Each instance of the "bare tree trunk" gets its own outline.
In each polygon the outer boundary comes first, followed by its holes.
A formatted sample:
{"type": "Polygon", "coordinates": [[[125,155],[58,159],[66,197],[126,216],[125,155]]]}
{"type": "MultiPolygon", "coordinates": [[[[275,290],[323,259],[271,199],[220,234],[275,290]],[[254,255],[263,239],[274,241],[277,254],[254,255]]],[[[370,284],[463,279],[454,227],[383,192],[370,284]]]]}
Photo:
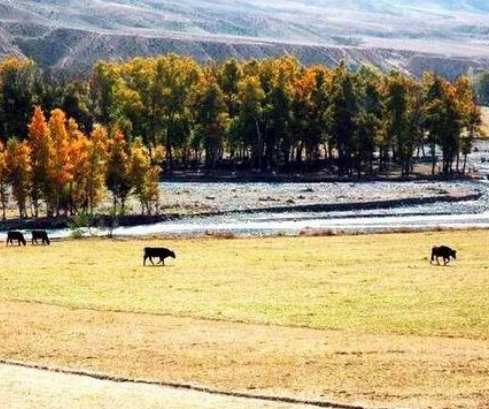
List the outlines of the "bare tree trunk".
{"type": "Polygon", "coordinates": [[[434,143],[431,145],[432,155],[432,175],[435,175],[436,167],[436,146],[434,143]]]}
{"type": "Polygon", "coordinates": [[[0,185],[0,198],[2,209],[2,219],[5,220],[6,220],[6,212],[7,202],[6,191],[6,187],[3,183],[1,184],[0,185]]]}
{"type": "Polygon", "coordinates": [[[261,172],[263,164],[263,162],[262,164],[263,158],[263,152],[262,141],[262,137],[258,121],[255,117],[255,123],[257,132],[258,142],[258,167],[261,172]]]}

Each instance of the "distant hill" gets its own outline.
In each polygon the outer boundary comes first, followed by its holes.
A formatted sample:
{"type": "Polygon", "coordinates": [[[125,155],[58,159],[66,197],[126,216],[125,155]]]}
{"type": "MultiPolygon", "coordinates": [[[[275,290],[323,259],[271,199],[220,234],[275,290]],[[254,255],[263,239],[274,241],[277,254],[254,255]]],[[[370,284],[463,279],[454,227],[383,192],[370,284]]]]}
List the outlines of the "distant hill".
{"type": "Polygon", "coordinates": [[[489,65],[489,2],[483,0],[324,0],[86,0],[0,0],[0,55],[15,54],[31,57],[41,65],[76,70],[87,70],[98,59],[120,60],[139,55],[153,55],[170,51],[193,56],[201,61],[220,60],[230,57],[242,59],[259,58],[291,53],[307,64],[317,63],[333,64],[344,58],[354,65],[367,61],[385,70],[395,67],[417,74],[426,69],[432,69],[450,76],[458,75],[472,68],[477,70],[489,65]]]}

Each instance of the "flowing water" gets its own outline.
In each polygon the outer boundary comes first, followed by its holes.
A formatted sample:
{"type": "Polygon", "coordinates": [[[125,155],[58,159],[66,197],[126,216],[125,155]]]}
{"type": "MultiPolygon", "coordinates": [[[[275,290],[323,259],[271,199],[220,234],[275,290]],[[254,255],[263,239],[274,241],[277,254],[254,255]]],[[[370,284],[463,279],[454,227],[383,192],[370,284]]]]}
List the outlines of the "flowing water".
{"type": "MultiPolygon", "coordinates": [[[[151,225],[116,228],[112,233],[117,236],[172,235],[201,235],[227,232],[239,235],[269,235],[273,234],[296,235],[303,231],[379,232],[397,229],[419,229],[471,227],[489,227],[489,182],[440,182],[426,184],[385,182],[358,184],[265,184],[191,183],[163,183],[163,191],[167,192],[191,191],[197,196],[220,195],[226,203],[226,192],[232,192],[240,206],[234,209],[232,200],[228,201],[222,214],[190,216],[151,225]],[[482,194],[479,199],[459,202],[437,202],[428,204],[403,206],[399,205],[385,208],[336,211],[295,210],[292,204],[290,210],[285,210],[277,203],[272,204],[276,210],[267,210],[265,204],[263,209],[251,210],[239,200],[239,190],[257,195],[266,192],[267,197],[279,196],[278,191],[286,192],[285,197],[296,195],[300,192],[322,192],[314,203],[323,203],[323,199],[331,204],[331,196],[324,192],[328,190],[355,190],[354,199],[363,190],[365,195],[385,194],[396,190],[406,190],[411,188],[423,189],[428,192],[446,188],[451,189],[458,188],[470,192],[482,194]]],[[[109,231],[101,229],[84,229],[84,235],[106,235],[109,231]]],[[[67,237],[73,232],[69,229],[51,231],[52,237],[67,237]]],[[[343,198],[337,192],[335,197],[340,197],[334,203],[350,198],[352,194],[343,198]]],[[[212,196],[210,200],[215,201],[216,197],[212,196]]]]}

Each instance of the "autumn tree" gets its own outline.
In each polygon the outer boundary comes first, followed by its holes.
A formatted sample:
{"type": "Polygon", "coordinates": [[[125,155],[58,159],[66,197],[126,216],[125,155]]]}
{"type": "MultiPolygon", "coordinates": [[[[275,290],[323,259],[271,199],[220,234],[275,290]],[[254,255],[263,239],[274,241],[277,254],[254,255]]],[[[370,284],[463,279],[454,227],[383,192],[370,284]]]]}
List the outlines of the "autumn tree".
{"type": "Polygon", "coordinates": [[[321,140],[322,131],[317,128],[319,112],[317,110],[317,106],[313,98],[313,94],[316,83],[314,72],[308,71],[304,75],[297,79],[293,85],[291,94],[290,109],[290,117],[288,123],[289,133],[293,135],[294,140],[293,142],[297,145],[296,150],[296,161],[301,164],[303,155],[304,149],[309,160],[312,160],[312,154],[321,140]]]}
{"type": "Polygon", "coordinates": [[[462,129],[461,116],[458,105],[456,92],[456,88],[446,80],[433,76],[427,88],[427,95],[424,107],[424,112],[426,128],[429,133],[429,137],[432,147],[433,162],[432,163],[432,173],[435,174],[436,158],[435,146],[439,145],[442,151],[442,173],[447,176],[452,173],[454,160],[458,154],[460,133],[462,129]]]}
{"type": "Polygon", "coordinates": [[[8,139],[13,137],[24,138],[27,134],[27,128],[32,112],[35,97],[34,91],[35,66],[33,60],[15,57],[10,57],[0,63],[0,123],[2,126],[1,133],[4,138],[8,139]]]}
{"type": "Polygon", "coordinates": [[[298,62],[294,59],[286,57],[272,63],[271,68],[271,77],[268,79],[269,83],[269,91],[266,98],[265,107],[266,114],[265,123],[265,166],[269,168],[273,167],[278,157],[277,152],[280,152],[286,166],[288,166],[293,149],[295,140],[291,134],[292,108],[293,91],[292,88],[299,70],[298,62]]]}
{"type": "MultiPolygon", "coordinates": [[[[360,112],[356,119],[357,123],[357,130],[355,138],[356,148],[356,162],[357,174],[359,177],[363,166],[368,163],[368,172],[372,174],[374,171],[374,156],[377,149],[382,153],[386,145],[382,145],[385,128],[384,112],[385,106],[385,102],[382,93],[382,89],[381,77],[379,73],[369,67],[362,67],[359,72],[361,80],[361,91],[360,112]]],[[[382,171],[382,155],[380,155],[381,163],[379,167],[382,171]]]]}
{"type": "Polygon", "coordinates": [[[420,104],[422,93],[418,83],[404,76],[398,72],[393,72],[386,78],[385,89],[385,103],[388,143],[386,144],[392,148],[394,160],[401,165],[403,175],[409,174],[412,169],[412,163],[413,157],[416,147],[419,143],[423,133],[421,119],[420,120],[421,108],[420,104]]]}
{"type": "Polygon", "coordinates": [[[188,58],[180,58],[173,54],[156,59],[156,70],[152,92],[155,94],[155,115],[161,119],[161,125],[162,141],[164,142],[166,150],[168,167],[171,173],[173,167],[174,149],[187,143],[190,135],[191,108],[191,95],[195,86],[198,82],[200,77],[200,69],[195,60],[188,58]]]}
{"type": "Polygon", "coordinates": [[[78,81],[72,81],[67,83],[63,88],[61,107],[68,117],[74,119],[84,133],[88,133],[92,131],[94,124],[93,106],[90,100],[90,91],[89,82],[80,80],[78,81]]]}
{"type": "Polygon", "coordinates": [[[195,105],[195,119],[197,124],[195,130],[195,136],[200,141],[204,148],[205,152],[205,160],[206,166],[210,169],[214,169],[216,165],[221,152],[223,151],[228,121],[229,116],[226,110],[225,96],[215,79],[207,76],[202,79],[196,92],[195,105]]]}
{"type": "Polygon", "coordinates": [[[216,79],[224,95],[228,113],[231,118],[233,118],[239,114],[239,84],[243,75],[241,65],[234,59],[231,60],[225,61],[220,68],[216,76],[216,79]]]}
{"type": "Polygon", "coordinates": [[[128,166],[128,159],[127,144],[124,136],[121,131],[115,131],[115,132],[108,142],[106,171],[105,178],[105,182],[108,189],[112,192],[113,198],[113,211],[116,215],[118,211],[118,205],[120,202],[120,212],[124,213],[126,201],[132,189],[131,181],[128,166]]]}
{"type": "Polygon", "coordinates": [[[262,163],[264,150],[262,114],[264,109],[263,105],[265,100],[265,93],[261,86],[260,81],[258,77],[247,77],[240,82],[239,87],[240,110],[239,115],[239,129],[242,135],[245,148],[251,148],[252,164],[256,167],[262,170],[262,163]]]}
{"type": "MultiPolygon", "coordinates": [[[[333,69],[321,65],[306,67],[290,56],[243,62],[233,60],[201,66],[194,59],[170,54],[151,58],[137,58],[124,62],[97,62],[88,81],[49,70],[37,69],[29,59],[9,58],[0,63],[0,126],[5,141],[15,136],[22,140],[27,137],[32,148],[32,206],[34,215],[38,216],[40,202],[47,201],[49,213],[59,214],[63,207],[76,211],[94,211],[99,202],[107,164],[105,143],[91,142],[95,135],[102,141],[102,128],[93,129],[96,122],[104,126],[110,135],[123,134],[127,145],[124,149],[130,159],[133,143],[153,158],[155,145],[163,144],[166,157],[161,166],[171,172],[174,167],[203,166],[207,171],[231,160],[233,168],[309,170],[323,166],[345,175],[371,173],[395,167],[405,176],[414,171],[415,151],[421,152],[428,143],[431,149],[433,174],[438,163],[437,152],[442,151],[442,171],[446,174],[460,170],[472,148],[474,138],[481,133],[481,114],[474,98],[484,92],[484,75],[469,78],[463,77],[451,82],[428,72],[420,81],[400,72],[383,73],[372,65],[364,64],[354,71],[343,62],[333,69]],[[47,127],[43,112],[52,112],[47,127]],[[90,169],[90,179],[84,169],[90,169]]],[[[159,171],[154,169],[153,181],[158,179],[159,171]]]]}
{"type": "Polygon", "coordinates": [[[335,69],[330,87],[330,102],[327,110],[325,114],[328,122],[328,133],[330,137],[330,141],[337,150],[338,154],[338,171],[340,175],[346,174],[351,172],[354,147],[352,143],[357,129],[357,124],[356,119],[360,109],[358,95],[358,84],[353,73],[349,71],[343,62],[335,69]]]}
{"type": "Polygon", "coordinates": [[[456,98],[456,89],[451,84],[445,83],[445,94],[443,100],[442,113],[441,118],[443,131],[441,134],[440,143],[443,155],[443,163],[442,170],[445,177],[453,173],[453,164],[459,152],[459,148],[460,134],[462,130],[461,115],[456,98]]]}
{"type": "Polygon", "coordinates": [[[92,71],[92,75],[90,81],[90,98],[94,103],[94,114],[100,123],[108,127],[115,122],[117,122],[117,101],[115,95],[115,88],[120,78],[120,72],[122,67],[118,64],[103,61],[99,61],[94,67],[92,71]]]}
{"type": "Polygon", "coordinates": [[[8,182],[12,189],[12,193],[17,203],[19,212],[19,218],[28,218],[27,209],[27,205],[31,184],[31,149],[27,141],[21,142],[15,138],[10,138],[7,144],[6,161],[8,172],[8,182]]]}
{"type": "Polygon", "coordinates": [[[108,135],[106,129],[100,126],[96,126],[87,142],[86,151],[87,156],[86,171],[85,176],[86,180],[84,185],[86,190],[85,196],[86,198],[86,209],[90,214],[94,213],[96,206],[100,203],[104,186],[108,155],[107,151],[108,147],[108,135]]]}
{"type": "Polygon", "coordinates": [[[480,108],[477,103],[472,84],[468,77],[462,76],[457,79],[454,85],[456,89],[456,97],[458,104],[458,109],[460,116],[460,123],[463,129],[459,136],[457,143],[458,147],[457,154],[456,168],[457,172],[460,172],[460,156],[463,155],[463,173],[467,172],[466,171],[467,155],[472,151],[475,137],[482,133],[482,116],[480,108]]]}
{"type": "Polygon", "coordinates": [[[32,176],[31,187],[31,198],[35,217],[39,217],[39,207],[41,198],[47,201],[53,196],[51,182],[49,178],[50,162],[51,157],[50,153],[51,143],[50,132],[48,124],[41,108],[36,106],[34,110],[34,115],[28,127],[28,140],[32,150],[31,157],[32,176]]]}
{"type": "Polygon", "coordinates": [[[128,171],[128,175],[130,183],[134,190],[134,194],[138,197],[141,205],[142,213],[151,214],[153,205],[157,206],[159,197],[159,187],[158,187],[160,168],[156,165],[152,164],[151,156],[148,150],[143,144],[141,139],[137,138],[132,144],[129,158],[128,171]]]}
{"type": "Polygon", "coordinates": [[[65,113],[61,109],[57,109],[51,112],[49,123],[48,123],[51,141],[49,152],[49,165],[48,174],[53,194],[50,200],[50,213],[54,213],[59,216],[61,208],[64,204],[65,210],[69,203],[63,202],[68,196],[64,190],[73,179],[73,166],[70,155],[70,138],[67,126],[67,121],[65,113]]]}
{"type": "Polygon", "coordinates": [[[310,85],[313,88],[310,90],[309,103],[309,132],[305,135],[305,139],[304,143],[310,160],[319,160],[319,155],[320,145],[325,143],[327,126],[325,115],[324,115],[328,108],[329,99],[328,98],[328,88],[331,75],[330,71],[324,67],[320,66],[314,66],[304,72],[304,78],[310,77],[310,85]]]}
{"type": "Polygon", "coordinates": [[[88,137],[79,128],[78,124],[73,118],[69,118],[67,125],[69,144],[69,155],[71,167],[71,178],[68,185],[69,210],[72,215],[79,212],[87,209],[88,205],[88,201],[86,185],[87,181],[87,176],[89,168],[88,143],[88,137]]]}

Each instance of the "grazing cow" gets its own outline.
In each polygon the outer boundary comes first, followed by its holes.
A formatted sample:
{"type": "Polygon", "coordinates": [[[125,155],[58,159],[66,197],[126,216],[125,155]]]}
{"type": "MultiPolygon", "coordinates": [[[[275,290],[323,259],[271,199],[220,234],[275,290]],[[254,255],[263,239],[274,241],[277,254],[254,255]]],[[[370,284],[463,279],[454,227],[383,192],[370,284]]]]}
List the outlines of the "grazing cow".
{"type": "Polygon", "coordinates": [[[17,241],[19,246],[22,244],[24,246],[26,246],[26,241],[23,234],[21,232],[17,231],[8,231],[7,236],[7,246],[8,246],[10,242],[11,245],[15,244],[12,242],[17,241]]]}
{"type": "Polygon", "coordinates": [[[32,233],[32,244],[38,244],[38,240],[41,240],[43,246],[44,245],[50,245],[50,240],[46,231],[38,230],[33,230],[32,233]]]}
{"type": "Polygon", "coordinates": [[[457,252],[446,246],[443,246],[439,247],[433,247],[431,255],[431,264],[436,260],[439,266],[440,263],[438,258],[442,257],[443,258],[444,264],[445,266],[449,264],[451,258],[456,259],[457,252]]]}
{"type": "Polygon", "coordinates": [[[148,248],[144,248],[144,256],[143,263],[144,267],[146,264],[146,260],[149,259],[154,266],[153,257],[158,258],[161,260],[156,264],[161,264],[165,265],[164,260],[169,257],[175,259],[176,257],[174,252],[168,249],[164,248],[152,248],[146,247],[148,248]]]}

